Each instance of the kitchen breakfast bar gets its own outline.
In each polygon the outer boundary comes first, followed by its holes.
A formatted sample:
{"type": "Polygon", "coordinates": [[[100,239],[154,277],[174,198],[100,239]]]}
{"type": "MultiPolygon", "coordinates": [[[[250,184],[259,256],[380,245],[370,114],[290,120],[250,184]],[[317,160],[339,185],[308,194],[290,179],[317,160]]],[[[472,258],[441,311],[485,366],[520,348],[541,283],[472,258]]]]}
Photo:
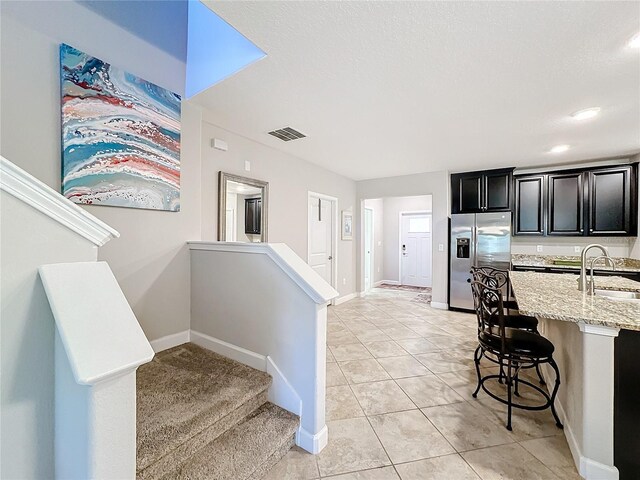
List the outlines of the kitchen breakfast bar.
{"type": "MultiPolygon", "coordinates": [[[[511,285],[521,314],[538,317],[540,324],[540,332],[554,344],[556,349],[554,356],[560,369],[562,384],[555,404],[565,427],[565,434],[579,473],[587,479],[624,479],[640,478],[640,298],[640,283],[621,277],[595,276],[595,295],[578,291],[576,275],[529,272],[510,272],[511,285]]],[[[553,373],[542,370],[545,378],[553,378],[553,373]]]]}

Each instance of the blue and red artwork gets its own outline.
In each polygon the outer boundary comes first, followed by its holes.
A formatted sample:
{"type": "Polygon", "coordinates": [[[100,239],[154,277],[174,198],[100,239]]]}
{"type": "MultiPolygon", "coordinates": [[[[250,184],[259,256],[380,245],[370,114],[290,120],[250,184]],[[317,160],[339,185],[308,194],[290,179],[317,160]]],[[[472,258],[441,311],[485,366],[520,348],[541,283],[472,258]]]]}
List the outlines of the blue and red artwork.
{"type": "Polygon", "coordinates": [[[180,127],[181,99],[179,95],[124,71],[63,43],[60,47],[61,77],[63,194],[76,203],[174,211],[180,211],[180,127]]]}

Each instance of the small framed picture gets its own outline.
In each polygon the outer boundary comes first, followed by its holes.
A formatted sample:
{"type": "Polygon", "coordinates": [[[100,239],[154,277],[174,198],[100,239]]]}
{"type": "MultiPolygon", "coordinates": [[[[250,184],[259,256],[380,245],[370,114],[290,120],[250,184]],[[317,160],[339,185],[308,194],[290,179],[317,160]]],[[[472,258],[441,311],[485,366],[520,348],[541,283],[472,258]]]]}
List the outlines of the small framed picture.
{"type": "Polygon", "coordinates": [[[342,211],[342,231],[341,236],[342,240],[353,240],[353,216],[352,212],[348,211],[342,211]]]}

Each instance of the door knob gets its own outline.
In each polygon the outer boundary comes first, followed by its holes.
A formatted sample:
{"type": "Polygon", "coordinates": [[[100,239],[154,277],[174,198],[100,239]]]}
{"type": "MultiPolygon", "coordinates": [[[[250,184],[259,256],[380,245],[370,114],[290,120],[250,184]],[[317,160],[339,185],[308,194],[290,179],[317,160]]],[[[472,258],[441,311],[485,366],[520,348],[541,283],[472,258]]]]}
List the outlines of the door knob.
{"type": "Polygon", "coordinates": [[[329,255],[328,260],[332,260],[333,258],[334,257],[330,256],[329,255]]]}

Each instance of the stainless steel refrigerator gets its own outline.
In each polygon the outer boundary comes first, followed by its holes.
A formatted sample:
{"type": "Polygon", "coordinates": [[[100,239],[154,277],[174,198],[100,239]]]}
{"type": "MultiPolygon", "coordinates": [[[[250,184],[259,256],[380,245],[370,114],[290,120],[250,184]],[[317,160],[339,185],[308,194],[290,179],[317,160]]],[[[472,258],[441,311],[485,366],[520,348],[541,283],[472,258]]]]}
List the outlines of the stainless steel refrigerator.
{"type": "Polygon", "coordinates": [[[511,264],[511,212],[500,212],[498,213],[459,214],[453,214],[451,218],[450,253],[450,280],[449,307],[472,310],[474,307],[470,283],[470,271],[472,266],[489,266],[504,270],[510,270],[511,264]]]}

